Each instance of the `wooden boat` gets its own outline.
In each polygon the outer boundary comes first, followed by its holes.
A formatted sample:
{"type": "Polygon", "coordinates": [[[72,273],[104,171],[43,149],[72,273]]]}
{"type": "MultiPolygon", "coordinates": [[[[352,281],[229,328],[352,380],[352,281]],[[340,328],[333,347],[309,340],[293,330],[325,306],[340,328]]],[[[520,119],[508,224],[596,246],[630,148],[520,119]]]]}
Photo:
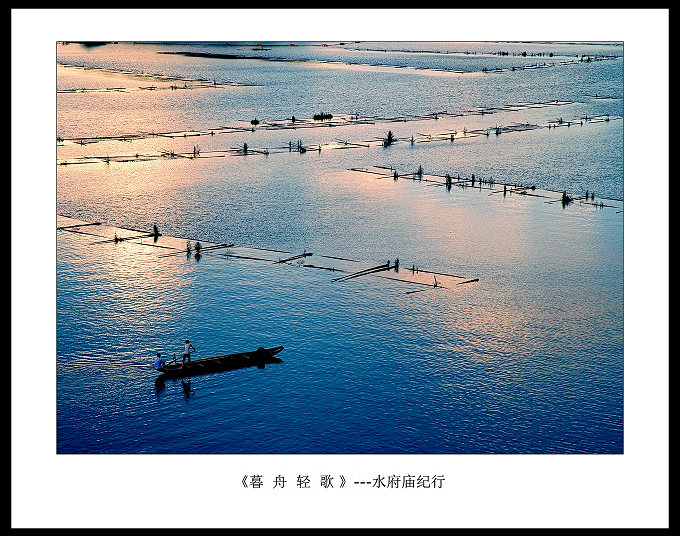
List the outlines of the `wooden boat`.
{"type": "Polygon", "coordinates": [[[272,364],[284,362],[279,358],[275,356],[285,348],[281,346],[266,349],[261,347],[254,351],[216,356],[208,358],[193,360],[186,362],[182,365],[181,361],[164,365],[163,369],[160,370],[161,374],[160,379],[191,376],[219,371],[240,369],[255,366],[262,369],[267,364],[272,364]]]}

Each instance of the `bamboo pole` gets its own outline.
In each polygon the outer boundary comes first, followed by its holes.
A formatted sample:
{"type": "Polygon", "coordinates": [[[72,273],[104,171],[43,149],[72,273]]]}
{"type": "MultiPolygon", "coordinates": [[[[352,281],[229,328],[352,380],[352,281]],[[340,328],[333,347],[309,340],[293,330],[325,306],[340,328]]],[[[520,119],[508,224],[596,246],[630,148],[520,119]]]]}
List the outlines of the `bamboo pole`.
{"type": "Polygon", "coordinates": [[[342,277],[333,279],[332,281],[342,281],[347,280],[365,275],[376,273],[390,269],[391,267],[389,261],[386,264],[373,267],[358,271],[347,275],[342,277]]]}
{"type": "Polygon", "coordinates": [[[329,271],[339,271],[343,272],[346,271],[338,268],[321,266],[310,264],[304,264],[301,266],[312,268],[321,269],[329,271]]]}
{"type": "Polygon", "coordinates": [[[241,255],[222,253],[218,255],[231,258],[235,258],[251,260],[255,260],[259,261],[270,262],[270,259],[259,258],[255,257],[241,255]]]}
{"type": "Polygon", "coordinates": [[[88,226],[92,226],[101,225],[101,223],[99,222],[92,222],[94,223],[89,223],[77,224],[65,226],[57,227],[57,230],[65,230],[82,227],[88,226]]]}
{"type": "Polygon", "coordinates": [[[285,259],[279,260],[274,262],[274,264],[286,263],[290,261],[295,260],[313,255],[313,253],[309,252],[311,253],[305,253],[293,256],[285,259]]]}
{"type": "Polygon", "coordinates": [[[96,242],[93,242],[96,244],[101,243],[116,242],[114,243],[144,238],[152,237],[155,235],[152,233],[148,233],[142,235],[126,237],[114,237],[114,238],[96,242]]]}
{"type": "MultiPolygon", "coordinates": [[[[234,243],[226,244],[219,244],[210,246],[206,246],[201,248],[201,254],[205,251],[209,251],[222,248],[234,247],[234,243]]],[[[186,254],[186,250],[185,249],[171,253],[159,255],[159,257],[165,257],[176,256],[186,254]]]]}
{"type": "Polygon", "coordinates": [[[207,251],[216,249],[234,247],[235,243],[225,243],[221,244],[217,244],[208,246],[204,246],[201,250],[202,251],[207,251]]]}

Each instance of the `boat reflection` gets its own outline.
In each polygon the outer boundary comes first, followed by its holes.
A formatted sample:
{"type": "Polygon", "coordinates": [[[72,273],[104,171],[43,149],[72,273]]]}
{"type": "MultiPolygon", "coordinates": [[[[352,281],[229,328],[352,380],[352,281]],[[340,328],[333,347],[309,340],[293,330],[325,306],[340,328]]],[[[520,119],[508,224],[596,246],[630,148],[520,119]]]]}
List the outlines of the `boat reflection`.
{"type": "Polygon", "coordinates": [[[183,397],[188,401],[188,400],[194,393],[194,389],[192,389],[191,384],[191,380],[182,378],[181,380],[182,384],[183,397]]]}
{"type": "MultiPolygon", "coordinates": [[[[190,378],[175,378],[171,381],[175,382],[179,379],[181,381],[182,393],[184,399],[188,400],[193,396],[195,392],[195,388],[192,386],[190,378]]],[[[157,377],[154,383],[156,392],[156,395],[160,395],[165,389],[166,385],[166,380],[162,377],[157,377]]]]}

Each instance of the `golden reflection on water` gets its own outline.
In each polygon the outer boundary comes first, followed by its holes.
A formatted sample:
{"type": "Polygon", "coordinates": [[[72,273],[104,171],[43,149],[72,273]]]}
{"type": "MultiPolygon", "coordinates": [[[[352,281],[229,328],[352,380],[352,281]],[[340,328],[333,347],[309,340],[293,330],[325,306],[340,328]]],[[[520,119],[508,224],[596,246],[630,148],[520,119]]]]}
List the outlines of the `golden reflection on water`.
{"type": "MultiPolygon", "coordinates": [[[[87,240],[62,241],[73,250],[61,251],[60,300],[60,359],[82,359],[93,371],[91,384],[98,382],[98,362],[82,354],[119,354],[134,363],[199,332],[207,346],[238,350],[271,338],[287,346],[285,365],[261,375],[228,375],[197,382],[193,401],[213,407],[207,421],[190,407],[178,431],[211,422],[211,432],[195,429],[200,448],[228,451],[300,450],[300,437],[314,437],[319,428],[328,430],[328,442],[319,445],[320,452],[336,449],[338,427],[351,452],[357,422],[376,424],[366,431],[367,448],[382,452],[381,431],[394,428],[397,441],[404,427],[394,425],[398,410],[401,424],[421,430],[409,452],[465,451],[472,430],[482,451],[535,448],[536,440],[564,449],[566,444],[551,433],[527,434],[525,426],[560,426],[577,433],[600,411],[585,410],[578,399],[581,383],[619,383],[623,317],[619,287],[622,220],[610,212],[593,215],[578,205],[565,210],[540,199],[455,187],[451,189],[403,179],[369,177],[346,168],[380,163],[409,166],[419,158],[429,168],[444,170],[463,164],[475,169],[490,160],[494,166],[511,154],[534,174],[530,157],[546,132],[446,143],[402,144],[389,153],[374,147],[307,154],[199,159],[173,158],[124,163],[60,166],[57,170],[59,206],[83,218],[101,216],[107,225],[80,228],[87,240]],[[332,281],[339,274],[296,264],[275,264],[280,252],[246,251],[244,245],[289,249],[296,253],[313,246],[314,255],[343,255],[369,266],[399,257],[405,278],[411,265],[424,269],[413,282],[428,283],[427,270],[480,279],[470,285],[411,293],[408,284],[374,278],[332,281]],[[239,233],[231,252],[260,260],[205,254],[201,262],[185,252],[187,238],[172,238],[170,229],[202,239],[239,233]],[[164,236],[125,239],[150,232],[156,222],[164,236]],[[247,415],[245,419],[223,426],[225,415],[247,415]],[[258,436],[274,438],[275,447],[258,445],[258,436]],[[235,401],[257,392],[245,409],[235,401]],[[242,434],[233,434],[230,426],[251,426],[242,434]],[[600,365],[604,374],[581,374],[600,365]],[[134,224],[139,230],[112,227],[134,224]],[[318,397],[324,407],[308,403],[318,397]]],[[[319,69],[395,75],[365,79],[330,99],[334,114],[355,101],[394,117],[413,110],[475,109],[484,104],[505,105],[527,99],[565,99],[565,117],[582,111],[578,90],[564,92],[567,70],[521,74],[523,80],[541,82],[539,76],[566,77],[553,88],[538,87],[530,98],[521,87],[507,93],[509,76],[498,74],[480,96],[475,73],[312,61],[281,68],[281,83],[298,82],[301,90],[261,107],[274,118],[261,117],[256,95],[276,95],[271,87],[247,93],[238,106],[204,90],[176,93],[161,79],[142,82],[126,74],[58,67],[59,88],[114,88],[154,84],[165,91],[59,94],[59,127],[77,136],[198,130],[237,120],[282,120],[299,109],[302,90],[318,95],[319,86],[294,77],[319,69]],[[444,92],[435,100],[411,76],[459,77],[460,93],[454,97],[432,77],[426,85],[444,92]],[[409,96],[382,95],[370,85],[403,74],[409,96]]],[[[140,446],[128,443],[149,429],[155,437],[150,448],[197,448],[176,437],[166,444],[167,424],[150,398],[152,370],[115,373],[103,393],[84,390],[80,372],[61,376],[60,401],[75,393],[88,409],[67,402],[65,424],[77,433],[60,435],[63,450],[102,449],[93,442],[113,440],[112,451],[135,452],[140,446]],[[118,420],[120,392],[137,401],[137,422],[118,420]],[[81,433],[92,423],[105,424],[98,433],[81,433]],[[104,412],[89,420],[89,408],[104,412]]],[[[526,110],[518,115],[468,116],[402,125],[376,125],[279,133],[263,131],[198,139],[165,137],[58,147],[60,157],[190,150],[195,143],[218,150],[249,143],[275,147],[304,136],[304,143],[375,140],[391,127],[399,138],[415,132],[436,133],[517,121],[543,122],[555,112],[526,110]]],[[[247,78],[266,78],[284,64],[249,60],[238,65],[157,55],[155,48],[123,45],[81,54],[93,63],[157,68],[166,72],[243,74],[247,78]]],[[[563,153],[564,130],[550,131],[549,158],[563,153]]],[[[595,450],[620,436],[604,426],[601,438],[581,442],[595,450]]],[[[619,408],[618,391],[610,389],[598,399],[619,408]]],[[[549,173],[571,173],[571,160],[549,173]]],[[[351,266],[323,257],[325,267],[351,266]]],[[[516,169],[508,165],[504,176],[515,176],[516,169]]],[[[174,401],[162,400],[172,413],[174,401]]],[[[594,159],[612,158],[604,151],[594,159]]],[[[59,217],[58,225],[75,222],[59,217]]]]}
{"type": "Polygon", "coordinates": [[[448,193],[445,187],[407,179],[380,178],[348,170],[322,177],[313,185],[320,190],[319,196],[332,184],[335,193],[347,190],[371,207],[385,207],[383,217],[376,217],[376,223],[403,230],[403,241],[428,241],[433,249],[438,248],[442,251],[462,254],[479,262],[487,262],[491,259],[505,259],[513,263],[526,263],[534,253],[531,247],[530,223],[537,215],[531,206],[535,201],[516,195],[495,194],[491,199],[486,191],[477,191],[473,188],[453,187],[448,193]]]}
{"type": "MultiPolygon", "coordinates": [[[[182,293],[182,287],[191,285],[191,274],[184,263],[176,261],[185,259],[186,239],[160,236],[156,239],[147,235],[153,232],[153,227],[147,230],[135,230],[116,227],[104,224],[98,225],[62,216],[57,216],[57,226],[66,228],[57,232],[68,232],[87,233],[88,239],[88,256],[92,257],[91,262],[96,265],[107,266],[107,278],[97,278],[97,285],[104,296],[109,295],[114,296],[119,303],[137,303],[138,296],[161,296],[166,292],[182,293]],[[168,258],[163,256],[178,251],[182,254],[168,258]]],[[[154,302],[150,300],[144,308],[153,309],[154,302]]]]}

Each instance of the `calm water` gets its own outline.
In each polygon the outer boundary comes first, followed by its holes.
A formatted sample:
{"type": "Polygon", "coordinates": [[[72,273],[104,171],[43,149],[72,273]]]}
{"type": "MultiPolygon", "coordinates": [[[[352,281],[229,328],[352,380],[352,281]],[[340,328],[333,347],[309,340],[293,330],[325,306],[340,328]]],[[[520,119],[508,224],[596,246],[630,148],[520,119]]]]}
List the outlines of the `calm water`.
{"type": "Polygon", "coordinates": [[[58,161],[74,164],[57,166],[57,213],[71,218],[145,230],[156,223],[165,235],[204,241],[343,257],[378,264],[397,258],[405,265],[478,278],[479,283],[414,293],[412,285],[370,276],[335,284],[328,271],[232,259],[207,252],[202,258],[160,257],[158,250],[132,243],[103,243],[95,236],[57,231],[57,453],[622,453],[623,444],[623,50],[618,45],[486,43],[351,43],[343,45],[273,46],[255,52],[252,45],[121,44],[87,48],[77,44],[57,46],[58,78],[58,161]],[[157,383],[151,361],[156,352],[178,353],[190,337],[201,357],[283,344],[282,364],[157,383]],[[420,164],[427,174],[471,176],[532,186],[555,200],[564,189],[576,197],[587,190],[614,208],[546,203],[546,198],[455,187],[448,191],[424,181],[381,179],[351,169],[377,165],[412,173],[420,164]],[[219,127],[307,118],[320,112],[376,117],[371,123],[312,128],[227,131],[219,127]],[[171,89],[163,79],[139,79],[127,72],[253,85],[171,89]],[[449,140],[424,141],[426,135],[489,129],[528,123],[541,128],[449,140]],[[182,132],[203,133],[192,137],[143,136],[127,141],[97,139],[97,143],[72,143],[79,138],[182,132]],[[336,149],[337,140],[359,143],[382,139],[390,129],[399,140],[394,145],[336,149]],[[554,101],[567,103],[475,114],[475,109],[554,101]],[[205,158],[160,158],[166,152],[190,153],[196,145],[205,158]],[[244,145],[271,153],[239,155],[226,152],[244,145]],[[322,151],[287,152],[299,140],[322,151]],[[414,116],[444,111],[461,113],[417,120],[414,116]],[[205,58],[158,52],[201,52],[205,58]],[[117,87],[127,91],[66,91],[117,87]],[[101,159],[75,165],[83,156],[101,159]],[[584,53],[598,61],[578,61],[584,53]]]}

